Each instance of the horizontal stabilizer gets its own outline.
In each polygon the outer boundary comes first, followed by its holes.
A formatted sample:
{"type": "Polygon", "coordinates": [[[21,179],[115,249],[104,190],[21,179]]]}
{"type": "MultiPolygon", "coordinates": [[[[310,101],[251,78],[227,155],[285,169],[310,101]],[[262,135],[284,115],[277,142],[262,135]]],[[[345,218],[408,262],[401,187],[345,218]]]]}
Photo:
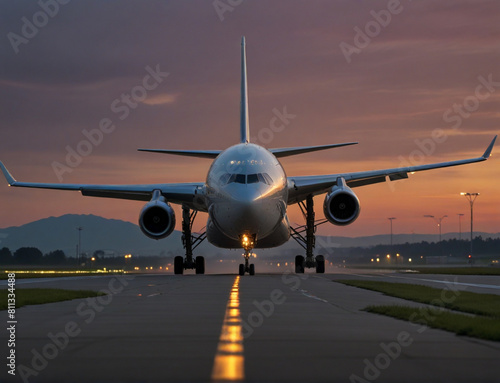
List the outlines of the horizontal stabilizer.
{"type": "Polygon", "coordinates": [[[347,143],[335,144],[316,146],[296,147],[268,149],[278,158],[295,155],[311,152],[323,150],[340,147],[354,145],[359,143],[356,142],[351,142],[347,143]]]}
{"type": "Polygon", "coordinates": [[[203,158],[209,158],[214,159],[223,151],[217,150],[175,150],[153,149],[138,149],[138,151],[150,152],[168,154],[185,156],[203,158]]]}

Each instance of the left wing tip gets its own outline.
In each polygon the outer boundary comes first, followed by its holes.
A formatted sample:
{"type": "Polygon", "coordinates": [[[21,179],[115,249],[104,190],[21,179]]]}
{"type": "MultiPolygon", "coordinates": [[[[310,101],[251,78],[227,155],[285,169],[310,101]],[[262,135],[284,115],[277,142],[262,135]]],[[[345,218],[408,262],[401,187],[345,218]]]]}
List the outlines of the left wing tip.
{"type": "Polygon", "coordinates": [[[482,158],[487,159],[490,157],[492,150],[494,146],[496,140],[498,136],[496,135],[495,135],[490,144],[487,148],[482,157],[482,158]]]}

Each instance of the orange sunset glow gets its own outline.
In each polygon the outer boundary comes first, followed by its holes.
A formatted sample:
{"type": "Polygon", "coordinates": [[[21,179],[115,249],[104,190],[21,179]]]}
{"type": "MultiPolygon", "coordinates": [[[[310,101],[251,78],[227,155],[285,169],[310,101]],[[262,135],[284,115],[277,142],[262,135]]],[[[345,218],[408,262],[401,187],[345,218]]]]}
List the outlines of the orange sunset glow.
{"type": "MultiPolygon", "coordinates": [[[[245,2],[224,13],[210,1],[134,2],[95,3],[73,2],[66,4],[26,43],[6,38],[1,42],[2,69],[0,73],[0,159],[19,181],[107,184],[138,184],[204,181],[211,160],[138,152],[136,148],[193,149],[224,149],[238,142],[239,133],[240,39],[245,34],[247,46],[250,128],[254,143],[270,148],[328,144],[356,141],[357,145],[281,159],[288,176],[341,173],[440,162],[481,156],[494,136],[500,132],[500,1],[273,1],[258,0],[245,2]],[[166,75],[134,102],[122,98],[143,84],[147,71],[158,70],[166,75]],[[103,119],[109,119],[115,128],[99,137],[91,132],[101,129],[103,119]],[[274,116],[282,117],[282,130],[271,129],[274,116]],[[79,160],[71,153],[87,150],[79,160]],[[96,141],[85,149],[81,141],[96,141]]],[[[443,233],[459,231],[458,214],[462,214],[462,232],[467,230],[470,220],[469,204],[461,192],[481,193],[474,205],[475,230],[492,233],[500,232],[500,145],[498,141],[488,162],[416,173],[404,180],[354,188],[362,206],[357,222],[345,227],[321,225],[318,234],[348,236],[388,234],[390,217],[395,217],[394,233],[437,233],[437,225],[424,215],[447,216],[442,225],[443,233]]],[[[82,197],[79,193],[9,188],[3,177],[0,182],[0,228],[16,226],[46,217],[67,214],[92,214],[136,223],[143,202],[82,197]]],[[[4,2],[0,6],[2,36],[22,35],[23,17],[29,18],[39,10],[37,3],[4,2]]],[[[304,224],[297,205],[289,207],[290,223],[304,224]]],[[[316,218],[323,218],[323,196],[315,197],[316,218]]],[[[204,227],[206,215],[201,214],[194,229],[204,227]]],[[[180,207],[173,206],[179,218],[180,207]]]]}

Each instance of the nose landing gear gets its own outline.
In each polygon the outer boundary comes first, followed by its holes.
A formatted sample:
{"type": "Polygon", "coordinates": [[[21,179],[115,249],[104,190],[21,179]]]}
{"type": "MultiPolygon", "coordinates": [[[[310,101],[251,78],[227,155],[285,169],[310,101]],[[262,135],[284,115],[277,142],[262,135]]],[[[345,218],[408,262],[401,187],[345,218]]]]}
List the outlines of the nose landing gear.
{"type": "Polygon", "coordinates": [[[254,264],[249,264],[249,259],[251,255],[251,252],[254,246],[255,240],[255,235],[245,235],[247,234],[241,236],[241,240],[242,246],[245,251],[244,255],[245,263],[239,265],[239,275],[242,276],[246,273],[250,275],[255,275],[255,268],[254,264]]]}
{"type": "Polygon", "coordinates": [[[245,259],[245,263],[239,265],[239,275],[242,276],[246,273],[250,275],[255,275],[255,265],[253,264],[249,264],[250,252],[251,251],[245,251],[244,257],[245,259]]]}

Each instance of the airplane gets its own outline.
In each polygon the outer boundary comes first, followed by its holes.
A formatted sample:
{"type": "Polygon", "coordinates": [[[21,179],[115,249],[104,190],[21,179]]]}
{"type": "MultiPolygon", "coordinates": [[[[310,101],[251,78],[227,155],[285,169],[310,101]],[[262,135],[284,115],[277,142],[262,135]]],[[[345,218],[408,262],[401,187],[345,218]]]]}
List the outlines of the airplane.
{"type": "Polygon", "coordinates": [[[21,187],[79,191],[85,196],[147,201],[139,216],[139,226],[145,235],[154,239],[164,239],[174,231],[176,219],[171,204],[182,205],[182,240],[186,255],[174,257],[174,274],[181,274],[188,269],[194,269],[196,274],[205,274],[205,260],[203,256],[193,257],[193,250],[205,239],[217,248],[244,249],[244,262],[239,265],[239,275],[255,275],[255,266],[249,262],[253,249],[278,247],[293,237],[303,248],[306,254],[295,256],[295,273],[304,273],[306,268],[315,268],[317,273],[325,273],[325,257],[321,255],[314,256],[316,226],[327,222],[342,226],[352,224],[360,214],[360,203],[352,188],[384,182],[390,182],[408,178],[408,173],[480,162],[489,158],[497,136],[493,138],[483,155],[479,157],[454,161],[378,170],[324,175],[288,177],[279,159],[284,157],[357,144],[353,142],[326,145],[269,149],[250,142],[247,82],[246,47],[245,37],[241,37],[240,142],[224,150],[185,150],[137,149],[141,151],[213,159],[205,182],[127,185],[60,184],[23,182],[16,181],[1,161],[0,167],[10,186],[21,187]],[[305,218],[306,224],[295,228],[290,225],[287,215],[287,207],[298,203],[305,218]],[[192,233],[193,223],[198,212],[208,213],[206,232],[199,234],[192,233]],[[325,194],[323,209],[325,219],[316,221],[312,197],[325,194]]]}

